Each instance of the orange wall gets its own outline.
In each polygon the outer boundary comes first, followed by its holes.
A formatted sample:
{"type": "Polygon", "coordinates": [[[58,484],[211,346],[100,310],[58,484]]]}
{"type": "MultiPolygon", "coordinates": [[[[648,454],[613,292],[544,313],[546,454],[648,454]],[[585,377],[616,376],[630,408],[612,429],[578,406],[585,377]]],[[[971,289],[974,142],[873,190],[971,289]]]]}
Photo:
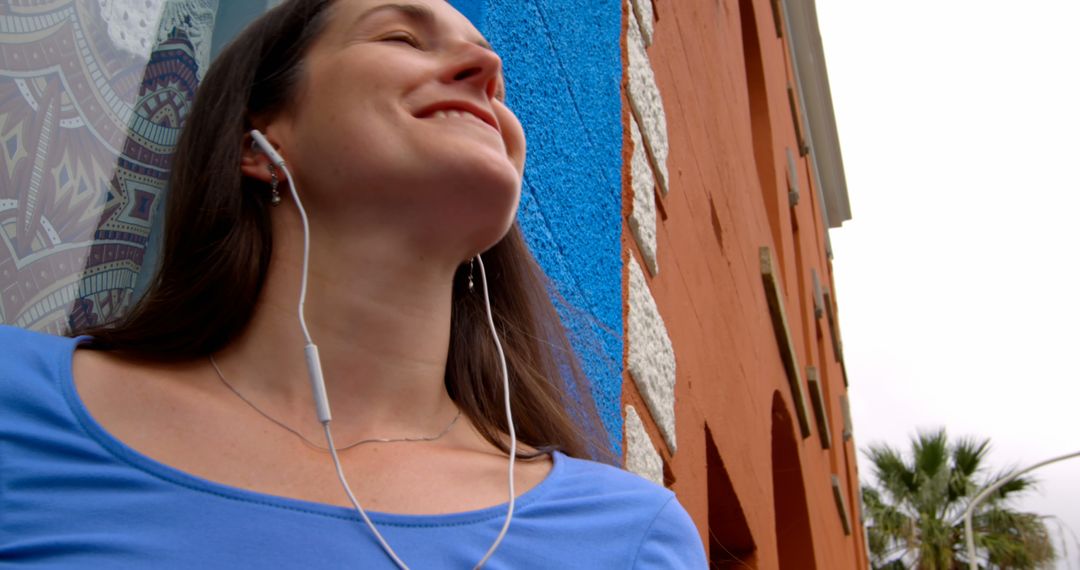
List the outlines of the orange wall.
{"type": "MultiPolygon", "coordinates": [[[[713,513],[713,527],[739,516],[731,500],[736,498],[755,548],[738,556],[754,568],[779,568],[776,497],[782,497],[781,518],[805,501],[806,530],[814,560],[784,567],[830,569],[867,567],[862,529],[859,521],[854,441],[844,438],[840,399],[846,390],[841,363],[834,355],[827,319],[815,317],[810,271],[815,269],[824,287],[832,289],[832,269],[825,250],[825,232],[808,157],[800,157],[786,86],[795,83],[785,38],[778,38],[770,0],[656,0],[654,42],[647,50],[663,100],[670,139],[670,192],[664,197],[657,190],[657,276],[646,276],[674,347],[677,365],[676,397],[677,453],[670,455],[630,375],[624,377],[624,404],[636,407],[665,463],[665,478],[698,525],[708,549],[711,476],[714,511],[720,505],[733,513],[713,513]],[[770,247],[780,274],[788,325],[802,377],[811,434],[802,438],[762,283],[758,248],[770,247]],[[777,393],[795,428],[790,431],[805,492],[787,487],[774,491],[774,397],[777,393]],[[816,367],[822,382],[833,448],[824,450],[806,385],[806,367],[816,367]],[[851,535],[845,535],[831,485],[832,474],[839,476],[852,526],[851,535]],[[707,426],[735,497],[725,496],[723,474],[708,472],[707,426]],[[795,152],[800,200],[789,208],[786,147],[795,152]]],[[[624,188],[631,189],[629,105],[624,84],[624,188]]],[[[645,267],[640,250],[624,222],[623,249],[645,267]]],[[[627,220],[633,206],[627,189],[623,212],[627,220]]],[[[799,532],[793,531],[784,548],[805,548],[791,546],[799,532]]]]}

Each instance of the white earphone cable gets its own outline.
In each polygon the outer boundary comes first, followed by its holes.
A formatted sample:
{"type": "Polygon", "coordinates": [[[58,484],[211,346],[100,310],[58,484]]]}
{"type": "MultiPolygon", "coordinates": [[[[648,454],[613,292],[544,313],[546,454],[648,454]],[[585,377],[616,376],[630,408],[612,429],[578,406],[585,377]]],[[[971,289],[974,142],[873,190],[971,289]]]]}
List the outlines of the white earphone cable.
{"type": "Polygon", "coordinates": [[[488,322],[499,356],[503,378],[503,388],[504,402],[510,443],[509,456],[508,479],[509,496],[507,513],[504,524],[498,536],[485,555],[475,566],[474,570],[481,568],[493,554],[504,538],[508,530],[513,514],[515,503],[514,469],[516,456],[516,432],[512,416],[510,390],[507,367],[503,349],[493,321],[489,298],[485,269],[481,256],[477,253],[476,258],[479,266],[487,318],[488,322]]]}
{"type": "Polygon", "coordinates": [[[340,482],[354,508],[360,515],[384,551],[401,570],[410,570],[408,566],[402,561],[377,529],[351,490],[344,473],[336,450],[333,444],[333,439],[331,434],[330,421],[325,421],[323,424],[325,437],[326,437],[337,475],[340,482]]]}
{"type": "MultiPolygon", "coordinates": [[[[347,481],[334,445],[330,426],[331,416],[316,345],[312,341],[305,318],[304,309],[306,299],[310,250],[310,231],[308,218],[291,174],[283,159],[258,130],[252,130],[250,134],[261,149],[284,172],[302,221],[303,239],[302,275],[298,306],[298,317],[305,340],[305,354],[318,417],[324,428],[324,432],[338,478],[350,501],[373,534],[384,551],[401,570],[410,570],[394,551],[378,530],[354,495],[347,481]]],[[[516,434],[512,414],[508,371],[503,348],[493,321],[484,264],[479,254],[475,257],[479,265],[487,319],[499,356],[503,381],[504,402],[510,441],[508,468],[508,506],[505,521],[496,539],[481,560],[475,565],[474,570],[481,568],[492,556],[505,537],[512,519],[515,505],[514,471],[516,455],[516,434]]]]}

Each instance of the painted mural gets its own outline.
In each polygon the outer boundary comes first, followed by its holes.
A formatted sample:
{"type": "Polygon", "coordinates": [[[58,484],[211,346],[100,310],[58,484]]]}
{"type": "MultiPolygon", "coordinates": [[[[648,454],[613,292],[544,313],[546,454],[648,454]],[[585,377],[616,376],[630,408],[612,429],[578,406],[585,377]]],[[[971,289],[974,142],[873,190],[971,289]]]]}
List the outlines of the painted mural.
{"type": "Polygon", "coordinates": [[[131,305],[140,270],[152,270],[153,260],[147,246],[159,214],[172,153],[201,74],[208,61],[217,0],[0,0],[0,323],[61,334],[75,324],[100,322],[118,317],[131,305]]]}

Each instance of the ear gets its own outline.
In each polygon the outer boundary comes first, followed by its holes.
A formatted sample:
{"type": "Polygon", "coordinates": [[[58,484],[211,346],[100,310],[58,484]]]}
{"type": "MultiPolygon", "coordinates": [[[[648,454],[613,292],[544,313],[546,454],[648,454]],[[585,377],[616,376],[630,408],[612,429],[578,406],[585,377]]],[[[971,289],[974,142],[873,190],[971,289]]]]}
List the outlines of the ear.
{"type": "MultiPolygon", "coordinates": [[[[240,167],[243,175],[250,178],[269,184],[271,180],[270,168],[271,162],[270,158],[257,146],[253,144],[253,140],[250,134],[244,136],[244,145],[240,167]]],[[[274,139],[267,135],[268,141],[273,145],[276,150],[281,148],[274,139]]]]}

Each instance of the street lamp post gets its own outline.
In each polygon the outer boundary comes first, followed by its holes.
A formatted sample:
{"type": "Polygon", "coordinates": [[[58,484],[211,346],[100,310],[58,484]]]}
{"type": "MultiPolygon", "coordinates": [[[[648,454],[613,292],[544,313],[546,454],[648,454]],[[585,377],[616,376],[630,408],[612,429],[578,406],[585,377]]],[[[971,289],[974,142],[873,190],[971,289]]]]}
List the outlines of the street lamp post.
{"type": "Polygon", "coordinates": [[[969,570],[978,570],[976,559],[976,552],[972,522],[973,514],[976,506],[992,493],[1005,484],[1028,472],[1049,464],[1072,458],[1080,457],[1080,451],[1051,458],[1017,471],[999,480],[976,495],[969,504],[963,515],[964,519],[969,565],[969,570]]]}

